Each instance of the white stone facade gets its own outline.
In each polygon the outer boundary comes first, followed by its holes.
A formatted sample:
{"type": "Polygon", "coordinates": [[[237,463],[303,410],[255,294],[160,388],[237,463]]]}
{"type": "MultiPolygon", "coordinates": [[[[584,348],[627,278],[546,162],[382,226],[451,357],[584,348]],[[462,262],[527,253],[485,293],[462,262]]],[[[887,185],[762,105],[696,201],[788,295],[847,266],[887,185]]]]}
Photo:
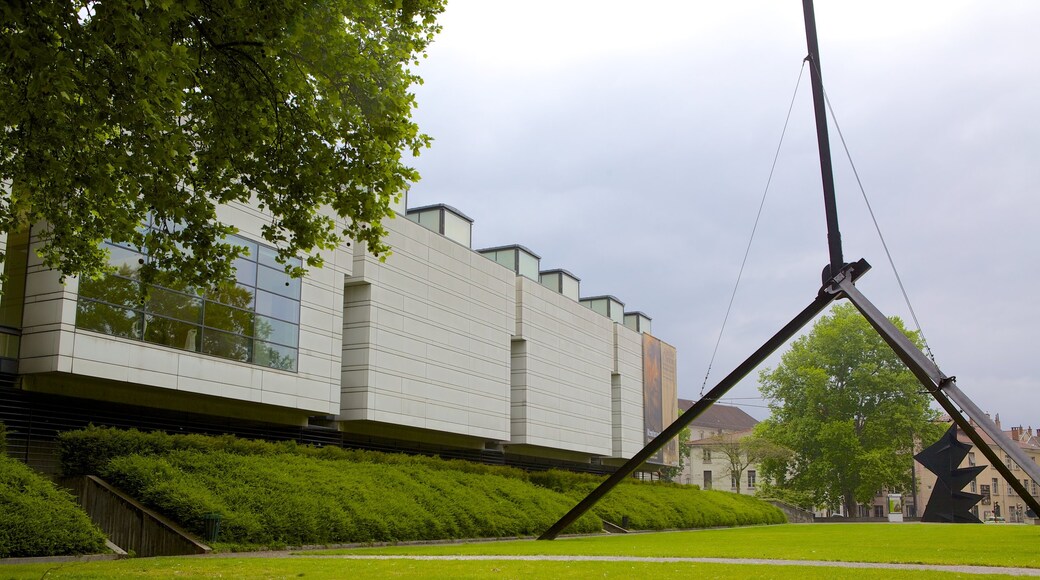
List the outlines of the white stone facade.
{"type": "Polygon", "coordinates": [[[509,389],[510,339],[514,324],[514,274],[465,247],[406,219],[399,218],[386,223],[393,252],[383,263],[360,248],[355,257],[355,274],[346,285],[340,420],[348,422],[364,420],[500,441],[509,439],[510,393],[509,389]]]}

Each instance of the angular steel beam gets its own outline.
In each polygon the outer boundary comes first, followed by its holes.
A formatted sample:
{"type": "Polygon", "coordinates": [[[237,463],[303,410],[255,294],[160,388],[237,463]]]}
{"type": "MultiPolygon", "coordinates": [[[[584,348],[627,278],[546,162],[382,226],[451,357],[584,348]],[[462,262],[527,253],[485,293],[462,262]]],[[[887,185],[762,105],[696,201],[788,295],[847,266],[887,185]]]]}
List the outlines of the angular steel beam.
{"type": "Polygon", "coordinates": [[[955,377],[948,377],[871,303],[855,286],[852,280],[836,280],[835,285],[842,295],[850,300],[944,409],[1025,503],[1036,513],[1040,513],[1040,503],[1026,488],[978,432],[968,417],[1003,451],[1015,461],[1022,470],[1040,485],[1040,467],[1035,463],[965,394],[956,386],[955,377]]]}
{"type": "MultiPolygon", "coordinates": [[[[586,512],[619,483],[633,472],[671,440],[677,436],[681,430],[698,417],[777,349],[784,344],[839,296],[835,283],[821,289],[815,300],[692,406],[644,447],[538,538],[540,540],[553,540],[566,528],[586,512]]],[[[871,268],[864,260],[844,267],[835,279],[854,280],[871,268]]]]}

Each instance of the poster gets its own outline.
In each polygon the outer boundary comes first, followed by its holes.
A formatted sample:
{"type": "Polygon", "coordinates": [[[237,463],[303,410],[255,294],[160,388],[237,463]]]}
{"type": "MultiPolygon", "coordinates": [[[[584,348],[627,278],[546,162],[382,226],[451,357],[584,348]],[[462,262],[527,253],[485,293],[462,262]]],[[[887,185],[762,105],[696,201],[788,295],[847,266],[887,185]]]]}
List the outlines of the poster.
{"type": "MultiPolygon", "coordinates": [[[[676,359],[676,348],[644,332],[643,337],[643,378],[644,444],[648,443],[656,437],[669,425],[674,422],[678,415],[676,359]]],[[[678,443],[673,439],[660,451],[647,461],[654,463],[678,464],[678,443]]]]}

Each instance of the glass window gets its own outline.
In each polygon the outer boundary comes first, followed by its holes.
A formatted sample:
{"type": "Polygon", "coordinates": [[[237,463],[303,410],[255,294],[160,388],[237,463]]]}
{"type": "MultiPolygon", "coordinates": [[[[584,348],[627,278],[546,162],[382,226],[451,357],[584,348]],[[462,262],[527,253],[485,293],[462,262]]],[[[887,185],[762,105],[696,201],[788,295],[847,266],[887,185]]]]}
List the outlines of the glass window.
{"type": "Polygon", "coordinates": [[[254,318],[254,313],[250,311],[239,309],[213,302],[206,303],[204,323],[207,327],[252,337],[254,318]]]}
{"type": "Polygon", "coordinates": [[[747,473],[747,485],[748,489],[753,489],[756,487],[757,479],[757,475],[755,470],[749,470],[747,473]]]}
{"type": "Polygon", "coordinates": [[[236,280],[239,284],[247,286],[256,286],[256,274],[257,266],[256,262],[240,256],[233,261],[233,265],[235,269],[235,274],[236,280]]]}
{"type": "Polygon", "coordinates": [[[254,288],[231,283],[222,284],[222,285],[215,290],[209,292],[206,297],[208,302],[218,302],[239,308],[250,309],[254,308],[254,288]]]}
{"type": "Polygon", "coordinates": [[[152,287],[145,308],[147,312],[156,314],[166,317],[197,324],[200,319],[202,307],[202,300],[196,297],[156,287],[152,287]]]}
{"type": "Polygon", "coordinates": [[[448,238],[466,246],[470,248],[471,242],[471,223],[460,217],[446,211],[444,213],[444,235],[448,238]]]}
{"type": "Polygon", "coordinates": [[[712,472],[707,470],[703,471],[703,489],[708,490],[712,489],[712,472]]]}
{"type": "Polygon", "coordinates": [[[231,235],[226,238],[226,240],[229,244],[246,248],[246,253],[243,257],[255,262],[258,258],[258,244],[252,241],[236,235],[231,235]]]}
{"type": "Polygon", "coordinates": [[[273,248],[266,246],[259,246],[258,254],[254,254],[258,263],[279,270],[283,269],[283,266],[277,262],[278,251],[273,248]]]}
{"type": "Polygon", "coordinates": [[[536,280],[538,279],[539,264],[539,260],[533,256],[521,250],[517,250],[519,257],[519,268],[517,272],[520,275],[536,280]]]}
{"type": "Polygon", "coordinates": [[[294,347],[298,346],[298,341],[299,327],[291,323],[258,315],[255,324],[255,338],[290,346],[294,347]]]}
{"type": "Polygon", "coordinates": [[[105,244],[109,254],[108,264],[116,268],[115,274],[125,277],[132,278],[138,277],[141,268],[145,262],[145,258],[143,254],[134,251],[126,248],[109,244],[105,244]]]}
{"type": "Polygon", "coordinates": [[[562,294],[576,300],[579,298],[579,283],[577,280],[561,274],[562,282],[562,294]]]}
{"type": "MultiPolygon", "coordinates": [[[[298,356],[300,304],[302,281],[286,274],[283,265],[277,263],[277,250],[236,236],[228,236],[227,243],[246,248],[247,254],[234,260],[235,278],[203,294],[177,279],[176,275],[158,273],[154,282],[147,287],[147,297],[137,277],[147,258],[144,254],[119,245],[107,244],[111,264],[117,268],[117,274],[106,276],[99,280],[80,280],[77,310],[77,327],[95,331],[262,365],[279,369],[296,370],[298,356]]],[[[288,259],[289,266],[302,266],[302,259],[288,259]]],[[[152,231],[146,226],[142,226],[142,233],[152,231]]]]}
{"type": "Polygon", "coordinates": [[[195,324],[152,315],[144,315],[144,341],[171,347],[194,351],[198,349],[198,343],[199,327],[195,324]]]}
{"type": "Polygon", "coordinates": [[[513,249],[508,249],[492,252],[487,254],[491,259],[515,272],[516,270],[516,251],[513,249]]]}
{"type": "Polygon", "coordinates": [[[139,283],[135,281],[117,276],[109,276],[96,279],[81,279],[79,287],[80,295],[86,297],[130,308],[138,308],[142,303],[142,296],[139,283]]]}
{"type": "Polygon", "coordinates": [[[256,313],[277,318],[294,323],[299,323],[299,302],[261,290],[256,293],[256,313]]]}
{"type": "Polygon", "coordinates": [[[284,270],[277,270],[260,265],[258,269],[257,274],[257,288],[273,292],[288,297],[298,297],[300,293],[301,280],[298,278],[293,278],[286,274],[284,270]]]}
{"type": "Polygon", "coordinates": [[[441,232],[441,212],[438,210],[430,210],[428,211],[420,212],[418,215],[417,223],[430,230],[439,233],[441,232]]]}
{"type": "Polygon", "coordinates": [[[201,351],[208,354],[245,362],[250,360],[252,339],[246,337],[210,329],[204,329],[201,345],[201,351]]]}
{"type": "Polygon", "coordinates": [[[608,305],[608,301],[605,299],[600,299],[587,302],[588,305],[593,311],[605,316],[609,316],[608,305]]]}
{"type": "Polygon", "coordinates": [[[76,323],[77,327],[104,333],[114,336],[136,339],[140,338],[141,321],[140,313],[134,310],[113,306],[104,303],[91,300],[83,299],[78,302],[76,323]]]}
{"type": "Polygon", "coordinates": [[[255,357],[254,362],[260,365],[283,370],[296,371],[298,355],[297,349],[260,341],[255,341],[255,357]]]}

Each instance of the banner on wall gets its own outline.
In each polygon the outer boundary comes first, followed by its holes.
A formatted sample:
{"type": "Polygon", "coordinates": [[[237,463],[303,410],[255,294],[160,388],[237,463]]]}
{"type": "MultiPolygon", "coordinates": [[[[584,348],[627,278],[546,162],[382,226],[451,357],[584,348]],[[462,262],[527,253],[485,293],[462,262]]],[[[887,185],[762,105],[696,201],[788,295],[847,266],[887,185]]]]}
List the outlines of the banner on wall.
{"type": "MultiPolygon", "coordinates": [[[[676,420],[678,413],[676,355],[676,348],[644,332],[643,337],[643,378],[644,444],[648,443],[662,432],[664,428],[676,420]]],[[[660,451],[649,459],[649,462],[673,465],[678,464],[678,442],[673,439],[660,451]]]]}

